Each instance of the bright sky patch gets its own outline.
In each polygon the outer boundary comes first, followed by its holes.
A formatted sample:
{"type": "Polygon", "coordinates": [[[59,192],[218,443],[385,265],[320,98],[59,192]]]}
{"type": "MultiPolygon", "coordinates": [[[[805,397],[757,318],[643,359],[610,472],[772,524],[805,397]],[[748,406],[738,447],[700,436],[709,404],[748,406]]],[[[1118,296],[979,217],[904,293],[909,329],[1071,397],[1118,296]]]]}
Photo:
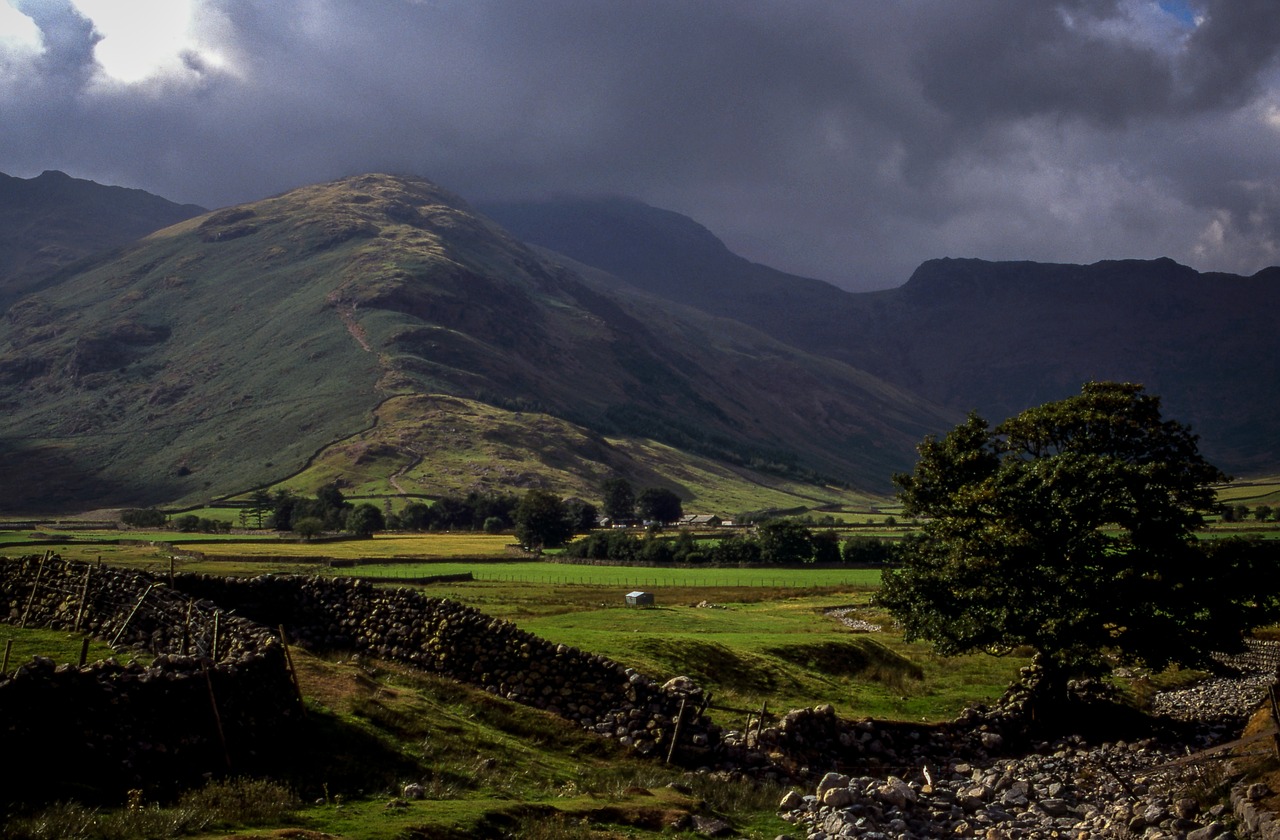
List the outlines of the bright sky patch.
{"type": "Polygon", "coordinates": [[[102,38],[95,47],[94,55],[104,74],[114,80],[125,83],[135,83],[181,65],[181,55],[196,48],[191,36],[193,0],[73,0],[78,10],[91,21],[102,38]]]}
{"type": "Polygon", "coordinates": [[[31,18],[16,9],[11,2],[0,3],[0,49],[18,49],[26,51],[39,51],[43,45],[39,29],[31,18]]]}

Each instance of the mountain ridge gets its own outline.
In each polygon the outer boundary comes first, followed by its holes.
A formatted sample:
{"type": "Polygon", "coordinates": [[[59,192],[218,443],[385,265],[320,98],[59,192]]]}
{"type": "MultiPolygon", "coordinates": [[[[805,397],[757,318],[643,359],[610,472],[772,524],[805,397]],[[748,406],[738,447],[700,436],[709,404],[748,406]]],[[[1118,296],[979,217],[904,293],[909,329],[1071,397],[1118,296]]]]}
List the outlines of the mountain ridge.
{"type": "MultiPolygon", "coordinates": [[[[627,292],[626,284],[583,276],[538,254],[426,179],[365,174],[190,218],[74,270],[15,302],[0,328],[0,438],[6,475],[61,475],[51,492],[79,503],[185,501],[225,494],[290,476],[320,448],[370,426],[378,405],[392,395],[447,394],[516,410],[545,411],[601,433],[648,437],[740,464],[885,488],[890,472],[908,467],[917,439],[947,419],[929,404],[838,362],[806,355],[745,326],[627,292]]],[[[6,499],[38,500],[10,485],[6,499]]]]}
{"type": "Polygon", "coordinates": [[[1168,415],[1190,423],[1201,435],[1203,451],[1230,471],[1261,473],[1280,467],[1280,385],[1248,372],[1254,360],[1280,359],[1280,314],[1258,303],[1275,293],[1280,267],[1266,268],[1249,277],[1197,271],[1170,260],[1104,260],[1087,266],[1020,261],[996,262],[965,258],[925,260],[901,287],[873,292],[849,292],[822,281],[798,278],[721,253],[703,243],[689,254],[686,237],[668,238],[672,212],[600,199],[561,199],[480,206],[514,234],[588,264],[595,262],[638,288],[741,321],[802,350],[841,361],[959,413],[975,410],[995,422],[1031,406],[1075,394],[1086,380],[1118,379],[1140,382],[1163,400],[1168,415]],[[609,246],[625,239],[628,253],[643,253],[645,258],[630,264],[609,246]]]}
{"type": "Polygon", "coordinates": [[[59,268],[114,247],[125,245],[158,229],[208,211],[196,205],[181,205],[138,189],[103,185],[72,177],[58,170],[47,170],[35,178],[23,179],[0,173],[0,307],[30,290],[42,277],[59,268]]]}

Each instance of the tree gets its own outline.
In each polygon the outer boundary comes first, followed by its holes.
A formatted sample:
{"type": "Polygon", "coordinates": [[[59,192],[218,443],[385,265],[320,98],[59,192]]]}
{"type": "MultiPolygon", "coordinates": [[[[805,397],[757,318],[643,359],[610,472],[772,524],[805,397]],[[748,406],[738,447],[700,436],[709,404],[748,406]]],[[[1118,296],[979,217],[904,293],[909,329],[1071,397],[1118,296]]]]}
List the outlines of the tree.
{"type": "Polygon", "coordinates": [[[561,500],[549,492],[535,489],[527,492],[516,507],[515,516],[515,535],[522,546],[529,550],[538,551],[544,548],[553,548],[561,546],[573,535],[573,528],[561,500]]]}
{"type": "Polygon", "coordinates": [[[309,540],[323,532],[324,523],[320,518],[312,516],[297,518],[292,524],[294,532],[305,540],[309,540]]]}
{"type": "Polygon", "coordinates": [[[635,497],[634,490],[629,482],[621,478],[612,478],[605,481],[603,485],[603,508],[605,516],[616,522],[629,520],[634,517],[635,497]]]}
{"type": "Polygon", "coordinates": [[[298,500],[289,490],[279,490],[272,498],[272,511],[273,527],[279,531],[285,531],[294,530],[292,522],[294,510],[298,500]]]}
{"type": "Polygon", "coordinates": [[[403,529],[410,531],[424,531],[428,529],[431,521],[431,507],[421,502],[411,502],[400,512],[400,522],[403,529]]]}
{"type": "Polygon", "coordinates": [[[827,530],[810,534],[813,562],[823,564],[838,563],[842,560],[839,538],[833,530],[827,530]]]}
{"type": "Polygon", "coordinates": [[[1247,549],[1224,550],[1210,563],[1193,532],[1215,503],[1211,484],[1226,477],[1199,454],[1196,438],[1186,426],[1162,419],[1158,400],[1137,384],[1087,383],[1079,395],[1024,411],[993,429],[975,413],[943,438],[925,438],[913,473],[894,477],[908,515],[925,517],[920,531],[901,548],[901,569],[885,571],[878,601],[901,621],[907,638],[929,640],[944,656],[979,651],[1000,654],[1025,644],[1037,651],[1047,693],[1063,697],[1068,676],[1101,672],[1106,654],[1159,669],[1171,663],[1203,665],[1213,652],[1240,648],[1242,631],[1270,620],[1276,605],[1273,568],[1247,549]]]}
{"type": "Polygon", "coordinates": [[[384,529],[385,523],[383,513],[377,506],[370,503],[362,503],[353,507],[346,516],[345,529],[357,535],[367,537],[378,531],[384,529]]]}
{"type": "Polygon", "coordinates": [[[264,517],[272,508],[272,502],[270,493],[264,489],[260,489],[253,492],[248,505],[248,509],[250,514],[254,520],[255,527],[259,529],[263,528],[264,524],[264,517]]]}
{"type": "Polygon", "coordinates": [[[894,547],[892,543],[880,538],[868,536],[854,536],[847,539],[842,547],[842,559],[849,564],[875,566],[884,565],[894,561],[894,547]]]}
{"type": "Polygon", "coordinates": [[[595,506],[579,498],[568,498],[563,503],[568,517],[574,528],[575,533],[587,532],[595,528],[598,520],[598,513],[595,506]]]}
{"type": "Polygon", "coordinates": [[[167,519],[166,514],[154,508],[146,508],[144,509],[126,509],[121,514],[121,522],[126,525],[139,528],[152,528],[165,526],[167,519]]]}
{"type": "Polygon", "coordinates": [[[1260,522],[1264,522],[1270,519],[1273,514],[1273,509],[1268,505],[1259,505],[1254,510],[1255,519],[1260,522]]]}
{"type": "Polygon", "coordinates": [[[647,521],[657,522],[666,525],[679,520],[683,515],[682,503],[678,495],[669,489],[653,487],[644,489],[636,499],[635,508],[641,518],[647,521]]]}
{"type": "Polygon", "coordinates": [[[766,564],[786,565],[811,561],[813,556],[813,547],[811,535],[805,526],[793,520],[773,519],[765,522],[758,527],[758,537],[761,561],[766,564]]]}

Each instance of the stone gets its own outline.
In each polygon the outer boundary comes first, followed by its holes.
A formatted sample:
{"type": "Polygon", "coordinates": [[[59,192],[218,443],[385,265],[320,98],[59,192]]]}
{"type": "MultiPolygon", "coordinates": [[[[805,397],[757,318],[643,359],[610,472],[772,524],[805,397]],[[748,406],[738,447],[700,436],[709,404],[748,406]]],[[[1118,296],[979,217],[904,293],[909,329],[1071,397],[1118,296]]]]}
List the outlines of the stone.
{"type": "Polygon", "coordinates": [[[779,804],[777,810],[780,812],[787,812],[799,810],[804,804],[804,800],[801,794],[793,790],[785,794],[779,804]]]}

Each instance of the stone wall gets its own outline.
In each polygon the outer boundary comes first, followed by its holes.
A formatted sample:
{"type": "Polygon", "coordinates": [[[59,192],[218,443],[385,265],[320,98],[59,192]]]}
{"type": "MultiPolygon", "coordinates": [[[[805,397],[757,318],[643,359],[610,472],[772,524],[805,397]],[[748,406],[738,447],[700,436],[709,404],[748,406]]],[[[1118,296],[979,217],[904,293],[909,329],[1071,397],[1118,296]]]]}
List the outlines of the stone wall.
{"type": "Polygon", "coordinates": [[[642,754],[666,755],[682,703],[686,709],[680,725],[679,756],[691,761],[716,742],[718,734],[701,712],[702,694],[686,683],[664,687],[648,677],[603,657],[549,642],[468,606],[405,588],[387,589],[353,578],[263,576],[247,579],[185,574],[175,577],[175,588],[272,627],[283,624],[288,635],[310,649],[350,651],[402,663],[468,683],[511,700],[552,712],[629,746],[642,754]]]}
{"type": "Polygon", "coordinates": [[[302,714],[280,641],[265,628],[180,593],[148,575],[50,558],[32,557],[18,560],[0,559],[0,621],[98,637],[149,663],[111,659],[79,667],[38,657],[0,676],[0,753],[7,763],[4,798],[11,802],[44,801],[58,796],[115,795],[134,786],[159,793],[187,786],[210,774],[253,771],[274,748],[287,742],[302,714]]]}
{"type": "Polygon", "coordinates": [[[0,678],[0,755],[56,756],[47,771],[27,777],[30,784],[99,787],[110,778],[116,788],[184,785],[204,774],[250,770],[255,761],[284,744],[302,714],[276,628],[283,627],[289,639],[313,650],[351,652],[410,665],[561,716],[643,754],[666,757],[676,738],[675,760],[697,764],[717,742],[719,734],[704,715],[702,692],[685,681],[666,686],[610,660],[539,638],[469,607],[404,588],[385,589],[351,578],[265,576],[243,579],[187,574],[166,577],[49,558],[0,559],[0,620],[91,635],[110,642],[116,650],[154,655],[153,664],[101,662],[79,667],[37,659],[0,678]]]}

